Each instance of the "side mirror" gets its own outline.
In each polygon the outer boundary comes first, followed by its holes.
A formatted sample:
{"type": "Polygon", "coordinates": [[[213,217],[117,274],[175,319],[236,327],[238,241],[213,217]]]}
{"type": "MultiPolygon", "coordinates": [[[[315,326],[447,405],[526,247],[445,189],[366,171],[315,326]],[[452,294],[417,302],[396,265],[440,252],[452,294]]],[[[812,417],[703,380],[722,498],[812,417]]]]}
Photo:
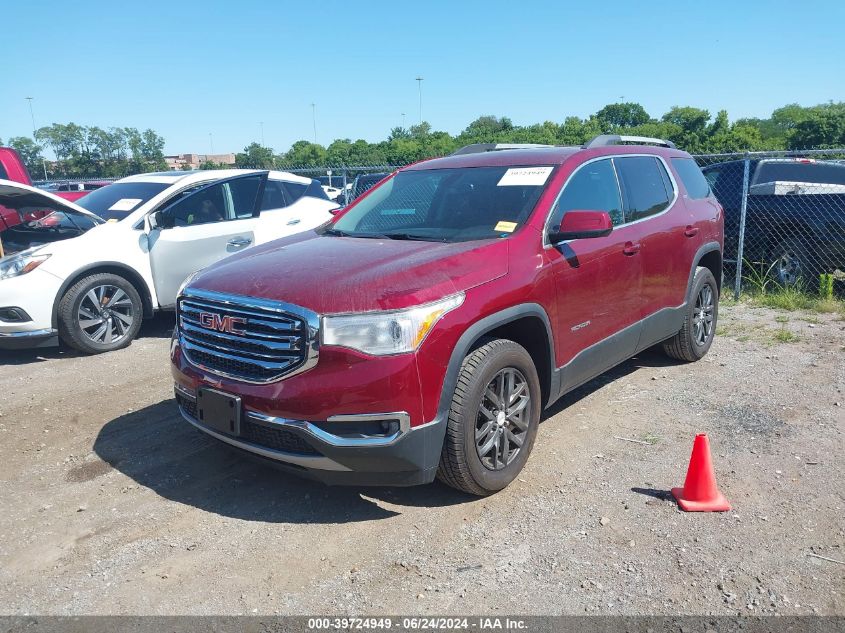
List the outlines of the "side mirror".
{"type": "Polygon", "coordinates": [[[336,207],[338,208],[329,209],[329,213],[333,215],[335,215],[343,211],[343,207],[336,207]]]}
{"type": "Polygon", "coordinates": [[[167,210],[162,210],[154,213],[149,216],[150,224],[151,229],[165,229],[173,227],[173,215],[167,212],[167,210]]]}
{"type": "Polygon", "coordinates": [[[613,228],[612,221],[608,212],[603,211],[581,210],[566,211],[559,227],[552,226],[549,233],[549,241],[554,244],[566,240],[603,237],[609,235],[613,228]]]}

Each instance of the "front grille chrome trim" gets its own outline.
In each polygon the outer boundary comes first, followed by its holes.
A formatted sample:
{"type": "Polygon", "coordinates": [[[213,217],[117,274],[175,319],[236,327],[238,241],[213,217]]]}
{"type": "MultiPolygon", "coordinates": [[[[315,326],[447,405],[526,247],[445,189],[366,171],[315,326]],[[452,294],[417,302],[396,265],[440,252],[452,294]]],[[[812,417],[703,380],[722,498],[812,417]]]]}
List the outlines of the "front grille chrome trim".
{"type": "Polygon", "coordinates": [[[178,339],[186,360],[192,365],[210,374],[249,384],[268,384],[302,373],[316,365],[319,354],[319,332],[320,316],[314,312],[296,305],[249,296],[228,294],[188,287],[177,299],[177,317],[178,339]],[[204,311],[215,312],[228,312],[248,318],[243,336],[218,331],[202,327],[197,314],[204,311]],[[212,367],[211,359],[203,363],[203,354],[241,365],[235,368],[212,367]],[[256,369],[255,374],[270,374],[265,377],[232,370],[251,365],[256,369]],[[251,323],[258,327],[250,330],[251,323]]]}

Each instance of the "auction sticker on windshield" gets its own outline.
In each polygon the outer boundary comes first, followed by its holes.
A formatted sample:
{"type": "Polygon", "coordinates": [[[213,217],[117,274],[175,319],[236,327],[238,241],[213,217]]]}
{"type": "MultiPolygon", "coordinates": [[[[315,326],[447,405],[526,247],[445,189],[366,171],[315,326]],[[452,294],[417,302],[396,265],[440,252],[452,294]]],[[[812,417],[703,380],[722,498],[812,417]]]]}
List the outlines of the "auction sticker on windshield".
{"type": "Polygon", "coordinates": [[[515,229],[517,225],[516,223],[507,221],[501,221],[494,227],[494,231],[499,232],[503,232],[512,233],[515,229]]]}
{"type": "Polygon", "coordinates": [[[544,167],[531,167],[509,168],[501,178],[496,186],[539,186],[544,184],[553,169],[552,165],[544,167]]]}
{"type": "Polygon", "coordinates": [[[107,210],[112,211],[130,211],[136,207],[143,199],[131,198],[125,198],[117,201],[107,210]]]}

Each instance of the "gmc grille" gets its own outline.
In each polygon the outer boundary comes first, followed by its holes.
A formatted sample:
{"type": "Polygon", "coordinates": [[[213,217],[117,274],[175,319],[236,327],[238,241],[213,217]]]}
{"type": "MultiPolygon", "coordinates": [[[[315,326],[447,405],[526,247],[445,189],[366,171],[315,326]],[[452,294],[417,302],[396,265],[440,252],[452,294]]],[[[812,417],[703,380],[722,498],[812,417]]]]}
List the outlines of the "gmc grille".
{"type": "Polygon", "coordinates": [[[285,304],[247,297],[192,290],[188,289],[178,300],[177,305],[179,341],[186,358],[190,363],[212,373],[249,382],[270,382],[307,367],[316,360],[317,317],[303,309],[285,304]]]}

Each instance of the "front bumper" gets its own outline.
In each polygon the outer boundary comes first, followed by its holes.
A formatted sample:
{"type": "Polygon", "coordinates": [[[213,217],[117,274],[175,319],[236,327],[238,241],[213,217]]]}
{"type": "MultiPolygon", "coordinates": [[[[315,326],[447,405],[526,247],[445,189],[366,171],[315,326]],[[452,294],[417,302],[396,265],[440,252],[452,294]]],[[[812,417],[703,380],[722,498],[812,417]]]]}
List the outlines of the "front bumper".
{"type": "Polygon", "coordinates": [[[234,436],[209,428],[196,418],[196,394],[176,382],[175,393],[181,414],[193,426],[216,439],[287,471],[332,485],[395,486],[409,486],[429,483],[434,480],[445,433],[445,423],[437,421],[411,428],[409,416],[405,412],[392,413],[330,416],[324,424],[267,415],[244,407],[241,435],[234,436]],[[339,435],[330,430],[345,423],[370,423],[384,422],[388,431],[380,434],[339,435]]]}
{"type": "Polygon", "coordinates": [[[62,283],[58,277],[38,268],[24,275],[7,279],[0,280],[0,308],[17,308],[25,315],[24,320],[5,320],[0,317],[0,349],[16,349],[51,346],[58,344],[58,337],[52,321],[54,301],[62,283]]]}
{"type": "Polygon", "coordinates": [[[50,328],[30,331],[12,332],[0,332],[0,349],[7,350],[14,350],[47,347],[53,347],[58,345],[58,334],[57,330],[50,328]]]}

